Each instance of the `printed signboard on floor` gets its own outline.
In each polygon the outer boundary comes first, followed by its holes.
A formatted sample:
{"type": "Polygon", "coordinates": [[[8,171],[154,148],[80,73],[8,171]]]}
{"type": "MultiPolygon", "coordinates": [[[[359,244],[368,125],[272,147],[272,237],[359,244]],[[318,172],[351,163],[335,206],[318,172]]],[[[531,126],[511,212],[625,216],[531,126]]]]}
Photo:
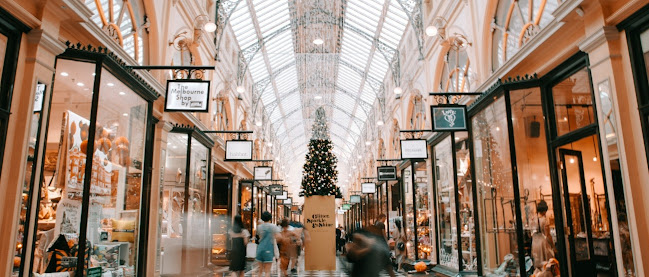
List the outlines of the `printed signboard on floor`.
{"type": "Polygon", "coordinates": [[[225,148],[225,157],[224,161],[252,161],[252,152],[253,142],[249,140],[230,140],[226,141],[225,148]]]}
{"type": "Polygon", "coordinates": [[[401,140],[401,159],[427,159],[428,157],[427,144],[426,140],[420,139],[414,139],[410,140],[401,140]]]}
{"type": "Polygon", "coordinates": [[[165,103],[165,111],[174,112],[208,112],[210,87],[210,81],[196,80],[167,80],[167,87],[165,103]]]}

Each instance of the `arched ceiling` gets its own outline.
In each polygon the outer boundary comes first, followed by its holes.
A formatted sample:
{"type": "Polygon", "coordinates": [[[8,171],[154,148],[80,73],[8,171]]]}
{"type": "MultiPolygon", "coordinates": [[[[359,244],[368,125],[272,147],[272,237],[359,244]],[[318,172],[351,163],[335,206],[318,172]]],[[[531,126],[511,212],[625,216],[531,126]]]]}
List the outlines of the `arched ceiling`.
{"type": "Polygon", "coordinates": [[[385,97],[384,80],[389,76],[399,78],[399,56],[397,50],[409,21],[407,0],[231,0],[226,8],[232,11],[229,21],[240,48],[238,77],[240,82],[248,73],[252,79],[253,107],[262,103],[285,157],[297,158],[306,152],[315,110],[321,106],[325,106],[330,123],[331,138],[334,144],[334,151],[341,160],[352,159],[352,153],[368,124],[376,124],[368,121],[373,112],[380,119],[382,111],[374,111],[375,102],[385,97]],[[316,39],[322,39],[322,44],[314,43],[316,39]]]}

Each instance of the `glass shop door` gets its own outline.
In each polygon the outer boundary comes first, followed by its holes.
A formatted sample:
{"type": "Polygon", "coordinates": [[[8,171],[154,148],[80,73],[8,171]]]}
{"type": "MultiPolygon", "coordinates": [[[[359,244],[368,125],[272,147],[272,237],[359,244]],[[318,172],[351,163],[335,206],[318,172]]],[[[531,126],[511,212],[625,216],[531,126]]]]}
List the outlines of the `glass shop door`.
{"type": "Polygon", "coordinates": [[[591,213],[589,196],[589,192],[586,187],[586,180],[584,171],[584,162],[581,151],[567,149],[559,148],[561,180],[565,206],[564,210],[566,226],[566,242],[569,247],[568,263],[574,276],[594,276],[594,264],[592,263],[593,251],[593,246],[591,224],[591,213]]]}

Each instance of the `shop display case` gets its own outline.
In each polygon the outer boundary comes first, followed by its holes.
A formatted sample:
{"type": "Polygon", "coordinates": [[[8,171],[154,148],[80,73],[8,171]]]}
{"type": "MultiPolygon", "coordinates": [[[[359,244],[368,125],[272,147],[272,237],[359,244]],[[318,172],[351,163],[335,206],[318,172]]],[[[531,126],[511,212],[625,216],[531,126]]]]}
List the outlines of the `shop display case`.
{"type": "Polygon", "coordinates": [[[211,157],[209,149],[213,146],[213,142],[202,132],[193,128],[188,128],[176,126],[167,135],[167,155],[165,159],[163,194],[163,210],[161,222],[161,275],[180,274],[184,272],[195,272],[207,266],[211,261],[212,238],[209,230],[212,214],[207,212],[211,210],[211,201],[208,201],[210,193],[211,170],[209,166],[211,157]]]}
{"type": "Polygon", "coordinates": [[[36,274],[65,272],[79,275],[89,268],[101,268],[104,273],[125,276],[135,276],[145,268],[138,254],[146,248],[147,242],[139,237],[149,225],[142,218],[148,208],[148,203],[143,202],[148,191],[143,189],[149,178],[143,171],[151,162],[152,133],[151,114],[152,102],[159,96],[132,72],[124,69],[114,57],[90,48],[81,49],[72,46],[57,59],[55,79],[47,116],[49,129],[43,160],[43,173],[37,190],[39,202],[34,233],[35,237],[32,272],[36,274]]]}

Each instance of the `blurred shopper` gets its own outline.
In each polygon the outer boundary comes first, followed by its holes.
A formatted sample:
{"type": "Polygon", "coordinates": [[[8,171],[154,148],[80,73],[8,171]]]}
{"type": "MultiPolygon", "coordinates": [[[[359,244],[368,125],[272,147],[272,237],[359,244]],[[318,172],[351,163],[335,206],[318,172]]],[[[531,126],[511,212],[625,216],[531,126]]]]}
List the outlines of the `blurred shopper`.
{"type": "Polygon", "coordinates": [[[257,226],[257,233],[259,237],[259,244],[257,248],[257,252],[256,259],[259,263],[259,276],[270,276],[271,266],[273,261],[275,257],[275,248],[276,244],[275,240],[275,236],[279,231],[276,225],[269,223],[272,218],[271,212],[266,211],[262,213],[261,218],[264,223],[257,226]]]}
{"type": "Polygon", "coordinates": [[[232,228],[229,234],[230,238],[230,247],[229,256],[230,264],[229,269],[233,274],[235,276],[243,277],[245,268],[246,260],[246,246],[250,237],[250,233],[245,229],[243,225],[242,218],[240,215],[236,215],[233,221],[232,228]]]}
{"type": "Polygon", "coordinates": [[[389,250],[383,238],[370,231],[360,230],[352,235],[352,241],[346,245],[347,250],[347,260],[353,264],[351,275],[353,277],[377,277],[382,270],[386,270],[390,276],[395,276],[389,257],[389,250]]]}
{"type": "Polygon", "coordinates": [[[407,241],[405,232],[403,230],[403,226],[401,220],[397,219],[394,222],[396,226],[396,230],[394,232],[394,239],[395,243],[394,245],[395,255],[397,267],[397,271],[402,271],[402,265],[406,256],[406,243],[407,241]]]}
{"type": "MultiPolygon", "coordinates": [[[[287,270],[291,261],[297,261],[297,252],[298,248],[301,244],[300,237],[295,233],[289,229],[289,221],[285,219],[281,221],[280,226],[282,227],[282,231],[277,235],[277,241],[279,246],[280,252],[280,268],[281,276],[287,276],[288,274],[287,270]]],[[[297,268],[295,264],[292,264],[293,268],[297,268]]]]}
{"type": "Polygon", "coordinates": [[[301,254],[305,244],[306,243],[311,240],[308,236],[308,234],[301,223],[296,221],[292,221],[289,225],[293,227],[293,232],[299,237],[301,242],[302,242],[300,245],[296,246],[296,250],[297,249],[295,258],[291,260],[291,265],[292,267],[291,272],[293,273],[297,273],[299,259],[298,259],[301,254]]]}
{"type": "Polygon", "coordinates": [[[387,241],[387,238],[385,230],[386,230],[385,223],[387,218],[385,214],[380,214],[377,219],[375,223],[374,222],[374,227],[379,231],[382,237],[387,241]]]}

